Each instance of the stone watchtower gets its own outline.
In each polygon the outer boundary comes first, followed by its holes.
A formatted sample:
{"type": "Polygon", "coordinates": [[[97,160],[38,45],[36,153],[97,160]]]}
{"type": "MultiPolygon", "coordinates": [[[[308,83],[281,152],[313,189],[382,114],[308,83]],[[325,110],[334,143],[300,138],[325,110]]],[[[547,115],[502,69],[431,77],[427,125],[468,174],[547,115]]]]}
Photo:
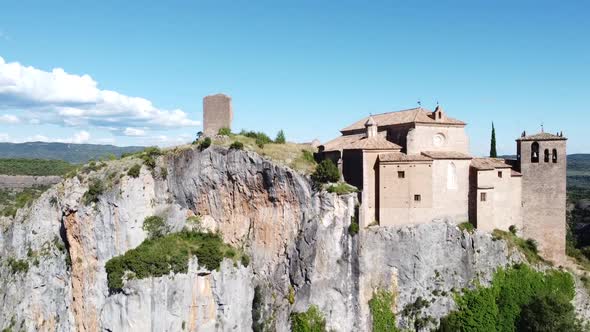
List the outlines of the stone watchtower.
{"type": "Polygon", "coordinates": [[[212,136],[217,134],[221,128],[231,128],[231,124],[233,117],[233,112],[231,102],[231,97],[223,94],[216,94],[214,95],[210,95],[203,98],[203,132],[205,136],[212,136]]]}
{"type": "Polygon", "coordinates": [[[561,135],[554,135],[543,132],[535,135],[528,136],[524,133],[517,141],[517,168],[522,174],[522,199],[523,233],[525,238],[531,238],[537,241],[541,252],[544,257],[556,263],[564,260],[565,254],[566,232],[566,170],[567,166],[566,147],[566,139],[561,135]]]}

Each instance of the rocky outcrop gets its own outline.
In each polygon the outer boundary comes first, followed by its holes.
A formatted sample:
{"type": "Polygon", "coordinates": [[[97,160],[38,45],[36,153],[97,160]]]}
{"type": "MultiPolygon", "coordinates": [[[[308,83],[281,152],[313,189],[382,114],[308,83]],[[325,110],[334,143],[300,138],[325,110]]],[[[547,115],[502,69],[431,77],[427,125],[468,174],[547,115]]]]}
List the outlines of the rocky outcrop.
{"type": "Polygon", "coordinates": [[[429,224],[394,228],[370,227],[352,235],[348,229],[359,204],[355,196],[313,192],[308,178],[288,168],[277,165],[251,152],[213,148],[202,151],[187,148],[172,150],[159,158],[153,170],[143,166],[137,179],[126,175],[128,168],[142,161],[131,158],[110,162],[103,169],[66,180],[48,190],[31,207],[19,210],[15,218],[0,218],[0,328],[12,326],[16,331],[251,331],[253,327],[264,327],[269,331],[289,331],[289,315],[295,311],[304,311],[315,304],[325,316],[328,328],[337,331],[369,331],[371,325],[368,303],[376,289],[388,289],[396,295],[395,309],[401,327],[431,326],[455,307],[451,292],[472,285],[474,281],[488,282],[495,268],[523,260],[519,253],[511,251],[503,241],[496,241],[487,233],[461,231],[449,220],[438,220],[429,224]],[[181,231],[190,216],[200,215],[204,227],[221,232],[224,241],[246,252],[252,261],[246,268],[225,259],[218,271],[207,271],[193,258],[187,272],[125,282],[122,292],[114,293],[107,286],[106,261],[140,245],[147,238],[142,226],[144,218],[154,215],[163,216],[171,231],[181,231]],[[84,196],[94,179],[101,179],[105,189],[95,202],[84,205],[84,196]],[[412,304],[420,299],[429,302],[418,310],[412,304]]]}

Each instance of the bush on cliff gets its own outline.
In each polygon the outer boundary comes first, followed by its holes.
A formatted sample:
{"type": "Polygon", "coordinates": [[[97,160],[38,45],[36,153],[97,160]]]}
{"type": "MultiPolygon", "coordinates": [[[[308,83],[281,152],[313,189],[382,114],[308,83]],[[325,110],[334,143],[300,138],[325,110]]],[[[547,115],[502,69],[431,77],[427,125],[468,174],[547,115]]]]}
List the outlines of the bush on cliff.
{"type": "Polygon", "coordinates": [[[134,249],[128,251],[123,255],[114,257],[105,264],[107,275],[108,287],[113,291],[119,291],[123,286],[123,277],[140,279],[151,277],[160,277],[171,272],[178,273],[186,273],[188,269],[188,264],[191,257],[196,255],[199,265],[209,270],[214,270],[218,268],[223,258],[231,256],[237,264],[244,254],[225,244],[219,234],[204,233],[185,230],[180,232],[146,240],[134,249]]]}
{"type": "Polygon", "coordinates": [[[316,183],[320,183],[337,182],[340,178],[340,173],[337,167],[332,160],[327,159],[320,162],[315,171],[311,176],[312,180],[316,183]]]}
{"type": "Polygon", "coordinates": [[[326,332],[326,323],[325,319],[323,315],[317,306],[312,305],[306,312],[295,312],[291,313],[291,332],[326,332]]]}
{"type": "Polygon", "coordinates": [[[98,202],[99,196],[104,192],[105,188],[104,184],[103,184],[102,180],[98,179],[99,178],[95,178],[91,180],[88,190],[85,193],[82,198],[84,204],[87,205],[98,202]]]}
{"type": "Polygon", "coordinates": [[[130,168],[127,173],[127,175],[132,177],[135,178],[139,177],[140,171],[141,169],[141,165],[137,164],[136,164],[130,168]]]}
{"type": "MultiPolygon", "coordinates": [[[[532,269],[526,265],[517,265],[507,269],[500,269],[495,273],[490,287],[478,287],[472,290],[467,290],[461,295],[456,296],[457,309],[441,320],[440,332],[463,331],[467,332],[484,331],[515,331],[518,322],[522,319],[528,319],[532,314],[528,312],[526,317],[521,317],[521,312],[531,305],[537,297],[545,297],[554,302],[568,302],[572,300],[574,295],[574,286],[573,279],[569,273],[557,270],[550,270],[544,273],[532,269]]],[[[563,312],[559,314],[567,314],[563,312]]]]}
{"type": "Polygon", "coordinates": [[[244,144],[242,142],[236,141],[230,145],[230,149],[239,150],[243,150],[244,146],[244,144]]]}
{"type": "Polygon", "coordinates": [[[394,296],[391,292],[384,290],[378,290],[373,294],[373,298],[368,302],[372,320],[372,332],[398,332],[395,315],[392,310],[394,301],[394,296]]]}
{"type": "Polygon", "coordinates": [[[146,218],[145,217],[142,227],[142,229],[148,233],[148,237],[152,239],[161,237],[165,235],[168,231],[167,226],[163,218],[156,216],[151,216],[146,218]]]}

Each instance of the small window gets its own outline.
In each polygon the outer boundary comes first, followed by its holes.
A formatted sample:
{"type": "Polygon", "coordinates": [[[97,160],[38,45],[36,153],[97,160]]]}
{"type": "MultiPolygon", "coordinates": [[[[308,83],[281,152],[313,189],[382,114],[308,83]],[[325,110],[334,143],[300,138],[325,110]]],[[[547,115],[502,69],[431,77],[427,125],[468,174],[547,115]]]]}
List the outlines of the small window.
{"type": "Polygon", "coordinates": [[[544,151],[544,162],[549,162],[549,151],[550,150],[546,149],[544,151]]]}
{"type": "Polygon", "coordinates": [[[557,163],[557,151],[558,150],[554,149],[552,151],[552,159],[553,163],[557,163]]]}
{"type": "Polygon", "coordinates": [[[484,193],[480,193],[480,201],[482,202],[486,202],[487,200],[487,193],[483,192],[484,193]]]}
{"type": "Polygon", "coordinates": [[[402,179],[405,178],[405,171],[398,171],[398,178],[402,179]]]}
{"type": "Polygon", "coordinates": [[[502,171],[498,171],[498,178],[502,178],[503,176],[503,172],[502,171]]]}
{"type": "Polygon", "coordinates": [[[420,202],[421,200],[421,195],[417,194],[415,195],[414,196],[414,201],[416,202],[420,202]]]}

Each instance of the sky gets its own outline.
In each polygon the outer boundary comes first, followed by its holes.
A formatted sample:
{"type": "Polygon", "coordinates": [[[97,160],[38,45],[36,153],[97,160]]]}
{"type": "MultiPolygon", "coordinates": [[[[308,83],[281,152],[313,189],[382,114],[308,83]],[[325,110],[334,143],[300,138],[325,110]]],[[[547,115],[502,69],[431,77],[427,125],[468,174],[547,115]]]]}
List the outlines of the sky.
{"type": "Polygon", "coordinates": [[[483,156],[489,152],[491,122],[495,124],[499,154],[515,154],[515,140],[522,132],[561,131],[568,137],[568,153],[590,153],[590,141],[586,137],[590,112],[585,110],[590,102],[590,26],[588,1],[316,1],[151,1],[21,1],[2,1],[0,13],[0,142],[51,141],[124,145],[154,145],[167,146],[190,142],[202,128],[202,97],[222,92],[232,96],[234,115],[233,129],[261,130],[273,137],[282,128],[290,141],[305,142],[316,138],[324,142],[339,135],[339,130],[367,115],[422,106],[432,110],[438,102],[450,116],[466,122],[473,155],[483,156]]]}

